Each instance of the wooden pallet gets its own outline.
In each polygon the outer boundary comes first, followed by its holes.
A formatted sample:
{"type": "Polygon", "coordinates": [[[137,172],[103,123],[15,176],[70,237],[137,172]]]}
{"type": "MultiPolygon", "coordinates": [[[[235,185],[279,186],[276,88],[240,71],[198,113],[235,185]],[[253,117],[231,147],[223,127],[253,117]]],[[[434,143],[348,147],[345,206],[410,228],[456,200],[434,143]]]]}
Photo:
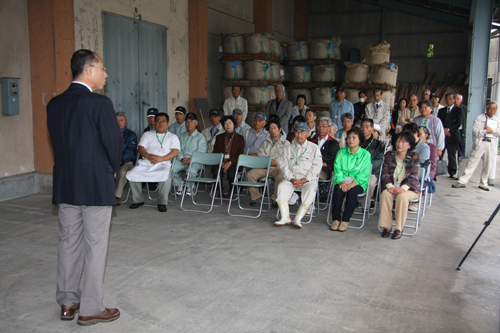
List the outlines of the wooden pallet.
{"type": "Polygon", "coordinates": [[[454,79],[452,75],[448,73],[445,78],[445,83],[437,86],[435,82],[437,75],[436,73],[430,73],[426,75],[425,83],[398,84],[396,88],[396,101],[404,97],[408,99],[411,95],[415,94],[419,97],[424,89],[428,89],[437,94],[441,101],[447,93],[461,94],[464,98],[464,104],[467,104],[467,99],[468,85],[464,85],[467,78],[467,74],[457,74],[454,79]]]}
{"type": "Polygon", "coordinates": [[[267,54],[261,53],[263,54],[224,54],[221,56],[221,60],[224,61],[231,61],[238,60],[236,61],[258,60],[265,60],[275,62],[281,62],[281,56],[267,54]]]}
{"type": "Polygon", "coordinates": [[[248,111],[263,112],[265,113],[266,106],[264,105],[248,105],[248,111]]]}
{"type": "Polygon", "coordinates": [[[227,86],[231,86],[236,85],[244,87],[253,86],[267,86],[272,85],[283,84],[283,82],[281,81],[264,80],[262,81],[242,80],[227,80],[223,79],[222,81],[222,85],[227,86]]]}
{"type": "Polygon", "coordinates": [[[286,59],[285,64],[289,66],[305,66],[324,65],[337,64],[338,66],[341,62],[339,60],[329,59],[307,59],[305,60],[287,60],[286,59]]]}
{"type": "Polygon", "coordinates": [[[288,88],[291,89],[309,89],[321,87],[331,87],[340,85],[342,83],[336,82],[311,82],[307,83],[288,83],[288,88]]]}
{"type": "Polygon", "coordinates": [[[329,105],[306,105],[311,109],[317,111],[328,111],[329,109],[329,105]]]}
{"type": "Polygon", "coordinates": [[[358,83],[354,83],[344,82],[342,85],[343,88],[349,89],[368,90],[381,89],[384,91],[389,91],[397,87],[394,86],[386,85],[387,84],[382,85],[372,84],[358,83]]]}

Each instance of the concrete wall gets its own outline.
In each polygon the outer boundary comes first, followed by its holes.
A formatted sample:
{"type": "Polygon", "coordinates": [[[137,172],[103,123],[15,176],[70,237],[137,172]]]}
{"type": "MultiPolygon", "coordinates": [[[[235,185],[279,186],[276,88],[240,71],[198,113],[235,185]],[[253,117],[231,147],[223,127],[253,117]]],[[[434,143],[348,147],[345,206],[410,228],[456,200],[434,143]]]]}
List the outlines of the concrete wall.
{"type": "Polygon", "coordinates": [[[290,43],[294,41],[293,35],[294,21],[293,17],[294,15],[294,0],[273,0],[272,27],[273,27],[272,31],[276,38],[281,41],[290,43]]]}
{"type": "Polygon", "coordinates": [[[499,101],[500,96],[496,96],[497,85],[494,83],[497,83],[499,78],[498,77],[498,66],[499,48],[500,38],[491,39],[490,46],[489,56],[488,71],[488,78],[493,78],[492,96],[491,96],[493,101],[499,101]]]}
{"type": "Polygon", "coordinates": [[[0,166],[0,178],[27,173],[34,171],[33,129],[32,114],[31,85],[29,38],[27,1],[4,0],[0,2],[0,31],[5,32],[0,35],[0,77],[19,77],[19,115],[10,116],[0,115],[0,155],[2,159],[0,166]]]}
{"type": "Polygon", "coordinates": [[[143,0],[139,1],[131,0],[74,0],[75,16],[75,39],[76,49],[88,48],[102,55],[103,49],[102,11],[108,12],[132,18],[140,16],[143,21],[162,25],[167,27],[167,79],[169,110],[170,116],[173,117],[174,106],[183,105],[189,109],[189,65],[188,61],[189,55],[188,24],[188,1],[182,0],[143,0]]]}

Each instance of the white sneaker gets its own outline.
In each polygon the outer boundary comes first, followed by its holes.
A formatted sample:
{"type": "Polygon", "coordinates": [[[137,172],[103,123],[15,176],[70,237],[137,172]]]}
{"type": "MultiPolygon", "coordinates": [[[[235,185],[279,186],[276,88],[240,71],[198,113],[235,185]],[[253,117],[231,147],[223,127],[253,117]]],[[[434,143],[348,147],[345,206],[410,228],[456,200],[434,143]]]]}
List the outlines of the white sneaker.
{"type": "Polygon", "coordinates": [[[411,203],[409,206],[409,210],[415,212],[418,210],[418,203],[411,203]]]}
{"type": "Polygon", "coordinates": [[[177,189],[176,194],[178,195],[182,195],[183,193],[184,186],[184,182],[181,182],[177,187],[177,189]]]}
{"type": "Polygon", "coordinates": [[[292,196],[289,201],[288,200],[289,205],[295,205],[297,202],[299,198],[299,197],[295,191],[292,195],[292,196]]]}
{"type": "Polygon", "coordinates": [[[188,186],[186,189],[186,196],[191,196],[192,194],[192,186],[188,186]]]}

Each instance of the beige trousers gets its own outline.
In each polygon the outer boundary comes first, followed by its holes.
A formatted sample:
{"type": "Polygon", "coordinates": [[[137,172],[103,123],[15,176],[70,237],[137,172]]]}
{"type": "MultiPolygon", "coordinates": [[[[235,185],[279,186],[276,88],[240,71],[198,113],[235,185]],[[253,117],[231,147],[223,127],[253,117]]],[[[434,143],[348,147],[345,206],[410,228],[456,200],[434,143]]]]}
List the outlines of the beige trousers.
{"type": "MultiPolygon", "coordinates": [[[[273,193],[271,197],[272,200],[276,200],[278,191],[278,186],[281,182],[283,180],[283,176],[280,167],[276,167],[270,170],[269,175],[274,178],[275,182],[274,189],[273,193]]],[[[247,178],[249,182],[256,182],[260,179],[266,176],[266,169],[251,169],[247,174],[247,178]]],[[[249,187],[249,191],[251,196],[251,200],[255,200],[261,197],[258,187],[249,187]]]]}
{"type": "MultiPolygon", "coordinates": [[[[313,202],[315,198],[318,183],[317,181],[313,181],[304,184],[301,189],[301,200],[303,204],[309,207],[313,202]]],[[[295,188],[291,182],[287,180],[283,180],[280,184],[278,191],[278,195],[276,201],[279,202],[288,202],[294,192],[295,188]]]]}
{"type": "Polygon", "coordinates": [[[404,227],[408,212],[409,201],[413,200],[419,197],[419,194],[412,191],[407,191],[403,193],[398,195],[394,195],[390,193],[386,190],[381,193],[380,204],[380,227],[391,230],[392,226],[392,215],[393,201],[395,200],[396,204],[395,207],[395,211],[396,225],[395,229],[402,231],[404,227]]]}
{"type": "Polygon", "coordinates": [[[471,177],[482,158],[483,160],[482,169],[480,181],[480,185],[487,186],[488,184],[488,178],[493,160],[494,152],[494,148],[492,142],[481,141],[478,147],[472,151],[467,165],[464,171],[464,175],[460,176],[458,182],[462,184],[467,184],[467,183],[471,177]]]}
{"type": "Polygon", "coordinates": [[[121,198],[123,193],[123,190],[127,182],[126,173],[131,170],[134,166],[132,162],[128,162],[121,166],[120,166],[119,170],[116,176],[116,182],[115,180],[116,190],[116,196],[117,198],[121,198]]]}

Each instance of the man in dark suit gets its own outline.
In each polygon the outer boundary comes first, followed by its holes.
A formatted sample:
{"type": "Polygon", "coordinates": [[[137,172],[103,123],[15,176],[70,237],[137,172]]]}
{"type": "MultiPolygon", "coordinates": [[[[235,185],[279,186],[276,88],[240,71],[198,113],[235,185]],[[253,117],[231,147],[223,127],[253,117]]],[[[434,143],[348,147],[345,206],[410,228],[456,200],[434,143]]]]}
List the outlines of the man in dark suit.
{"type": "Polygon", "coordinates": [[[460,140],[459,128],[462,126],[463,120],[463,110],[459,107],[455,106],[455,94],[450,93],[445,96],[446,107],[439,110],[438,117],[442,121],[445,133],[445,148],[448,152],[448,171],[450,178],[457,178],[458,162],[457,153],[460,140]]]}
{"type": "Polygon", "coordinates": [[[112,206],[116,204],[114,174],[119,169],[123,148],[123,138],[115,116],[115,112],[110,99],[93,91],[104,87],[107,75],[102,59],[95,53],[89,50],[79,50],[74,53],[71,60],[71,69],[74,81],[66,91],[52,99],[47,106],[47,123],[53,147],[55,163],[53,173],[53,204],[58,205],[60,223],[57,274],[57,287],[56,298],[61,307],[61,320],[72,320],[79,310],[78,324],[87,325],[115,320],[120,316],[120,310],[105,308],[103,304],[103,282],[107,253],[112,206]]]}

